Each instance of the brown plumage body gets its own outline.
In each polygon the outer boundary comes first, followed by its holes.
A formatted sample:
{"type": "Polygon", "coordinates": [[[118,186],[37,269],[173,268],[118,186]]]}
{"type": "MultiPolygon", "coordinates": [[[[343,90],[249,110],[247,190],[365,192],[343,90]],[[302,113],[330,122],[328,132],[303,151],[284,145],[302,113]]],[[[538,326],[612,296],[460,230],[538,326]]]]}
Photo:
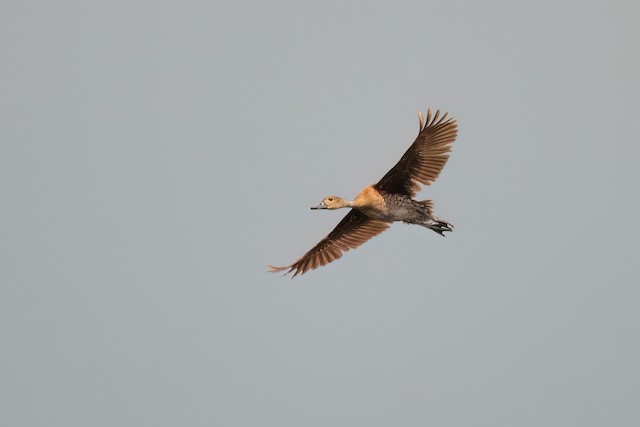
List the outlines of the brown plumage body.
{"type": "Polygon", "coordinates": [[[420,189],[420,184],[429,185],[436,179],[447,161],[451,147],[457,135],[457,124],[454,118],[446,120],[446,113],[439,119],[439,111],[432,117],[429,109],[425,123],[419,111],[420,130],[417,138],[396,165],[376,184],[366,187],[351,201],[335,196],[328,196],[317,206],[311,209],[328,209],[351,208],[351,210],[331,232],[315,246],[293,264],[285,267],[269,267],[271,272],[283,271],[294,272],[293,277],[329,263],[341,257],[343,252],[356,248],[388,228],[391,223],[397,221],[425,226],[442,235],[447,231],[451,231],[452,225],[433,216],[433,204],[430,200],[418,201],[413,198],[420,189]]]}

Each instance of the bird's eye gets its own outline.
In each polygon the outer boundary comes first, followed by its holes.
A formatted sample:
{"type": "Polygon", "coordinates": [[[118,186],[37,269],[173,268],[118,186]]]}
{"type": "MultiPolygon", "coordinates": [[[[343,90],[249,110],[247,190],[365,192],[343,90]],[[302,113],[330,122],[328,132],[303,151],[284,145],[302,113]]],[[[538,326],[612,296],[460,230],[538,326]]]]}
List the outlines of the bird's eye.
{"type": "Polygon", "coordinates": [[[329,198],[326,200],[330,201],[333,201],[333,198],[329,198]]]}

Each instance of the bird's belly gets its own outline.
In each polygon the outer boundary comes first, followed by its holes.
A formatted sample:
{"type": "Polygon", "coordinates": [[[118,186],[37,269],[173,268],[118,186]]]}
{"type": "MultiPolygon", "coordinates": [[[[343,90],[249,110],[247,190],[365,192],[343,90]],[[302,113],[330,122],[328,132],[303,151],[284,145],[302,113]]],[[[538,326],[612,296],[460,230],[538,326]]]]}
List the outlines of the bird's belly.
{"type": "Polygon", "coordinates": [[[385,221],[391,221],[389,214],[386,209],[381,209],[377,207],[367,206],[362,206],[357,208],[361,212],[371,218],[380,220],[385,221]]]}
{"type": "Polygon", "coordinates": [[[390,211],[388,215],[390,221],[406,221],[410,218],[414,217],[416,213],[414,208],[410,206],[397,207],[397,208],[390,211]]]}
{"type": "Polygon", "coordinates": [[[413,211],[412,209],[408,209],[403,207],[391,210],[386,207],[381,208],[365,207],[359,208],[360,211],[371,218],[381,220],[387,222],[404,221],[412,215],[413,211]]]}

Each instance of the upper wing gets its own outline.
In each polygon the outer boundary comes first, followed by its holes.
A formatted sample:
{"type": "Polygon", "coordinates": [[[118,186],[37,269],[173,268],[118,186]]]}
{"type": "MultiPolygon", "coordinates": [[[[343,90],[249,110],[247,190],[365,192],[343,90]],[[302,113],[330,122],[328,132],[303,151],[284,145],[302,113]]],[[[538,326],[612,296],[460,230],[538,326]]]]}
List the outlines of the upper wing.
{"type": "Polygon", "coordinates": [[[285,267],[277,267],[269,266],[271,272],[287,270],[287,273],[294,271],[293,277],[299,274],[303,274],[308,271],[327,264],[342,257],[342,252],[346,252],[350,249],[354,249],[385,230],[389,227],[389,223],[371,218],[353,208],[334,229],[322,240],[293,264],[285,267]]]}
{"type": "Polygon", "coordinates": [[[428,110],[426,125],[423,126],[422,114],[419,112],[420,124],[420,131],[415,141],[398,162],[374,187],[385,192],[402,194],[412,197],[420,190],[420,184],[429,185],[436,180],[447,161],[451,150],[451,145],[455,140],[457,133],[457,124],[455,119],[451,118],[445,121],[447,113],[438,120],[440,111],[438,110],[432,120],[430,110],[428,110]]]}

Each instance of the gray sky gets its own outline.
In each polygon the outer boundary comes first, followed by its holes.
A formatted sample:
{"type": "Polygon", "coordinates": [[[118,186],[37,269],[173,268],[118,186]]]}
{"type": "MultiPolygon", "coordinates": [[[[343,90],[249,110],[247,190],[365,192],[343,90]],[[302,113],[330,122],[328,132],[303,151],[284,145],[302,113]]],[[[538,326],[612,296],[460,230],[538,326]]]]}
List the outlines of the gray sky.
{"type": "Polygon", "coordinates": [[[8,426],[582,426],[640,426],[639,226],[638,107],[640,84],[638,5],[632,1],[266,2],[8,2],[0,4],[0,193],[3,201],[0,213],[0,424],[8,426]],[[400,157],[418,133],[417,109],[444,109],[458,119],[460,131],[451,158],[437,182],[418,196],[435,200],[436,214],[457,226],[446,239],[420,227],[399,224],[336,262],[294,280],[265,272],[265,264],[289,265],[331,230],[346,213],[308,210],[329,193],[351,198],[364,186],[376,182],[400,157]]]}

